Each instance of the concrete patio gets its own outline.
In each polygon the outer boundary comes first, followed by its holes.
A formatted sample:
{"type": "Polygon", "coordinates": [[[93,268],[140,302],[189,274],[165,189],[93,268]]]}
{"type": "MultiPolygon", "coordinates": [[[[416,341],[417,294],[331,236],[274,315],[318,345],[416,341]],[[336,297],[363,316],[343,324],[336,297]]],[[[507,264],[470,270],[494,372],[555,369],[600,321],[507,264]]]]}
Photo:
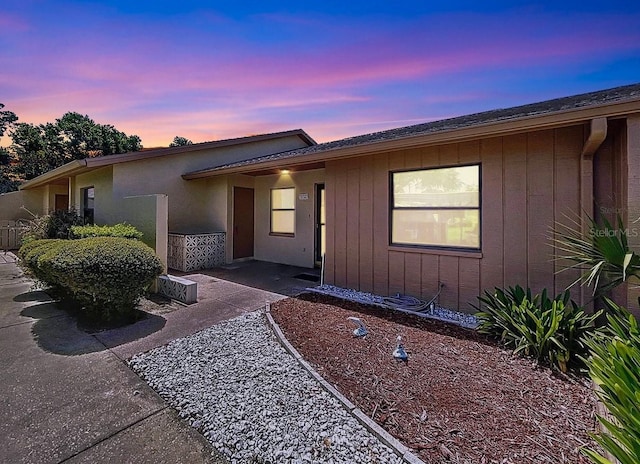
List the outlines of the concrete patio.
{"type": "Polygon", "coordinates": [[[308,287],[313,287],[320,284],[320,269],[313,269],[255,260],[237,262],[212,269],[188,272],[182,272],[170,270],[171,274],[195,280],[188,276],[198,275],[204,275],[220,279],[282,295],[293,296],[303,291],[308,287]]]}
{"type": "Polygon", "coordinates": [[[174,410],[168,407],[160,397],[129,369],[124,361],[135,354],[146,351],[243,313],[264,307],[265,303],[284,298],[282,293],[291,294],[316,283],[294,278],[300,273],[311,271],[266,263],[250,262],[210,271],[183,275],[198,282],[198,303],[188,306],[171,303],[164,305],[163,310],[129,326],[89,334],[77,326],[77,321],[55,305],[45,293],[32,289],[32,282],[23,275],[11,253],[0,254],[0,371],[0,388],[3,392],[3,407],[0,411],[0,461],[16,463],[106,462],[201,463],[221,463],[226,462],[197,432],[178,418],[174,410]]]}

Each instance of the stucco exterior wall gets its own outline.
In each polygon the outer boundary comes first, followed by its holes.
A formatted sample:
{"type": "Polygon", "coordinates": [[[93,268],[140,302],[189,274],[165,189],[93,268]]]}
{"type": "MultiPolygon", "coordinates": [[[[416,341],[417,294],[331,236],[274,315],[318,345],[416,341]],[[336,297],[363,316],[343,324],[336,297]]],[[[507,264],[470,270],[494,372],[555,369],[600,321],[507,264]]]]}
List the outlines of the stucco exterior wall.
{"type": "Polygon", "coordinates": [[[211,178],[206,180],[207,203],[204,207],[204,213],[211,232],[226,232],[228,228],[228,212],[230,200],[227,195],[228,187],[230,181],[225,177],[211,178]]]}
{"type": "Polygon", "coordinates": [[[325,169],[311,171],[295,172],[290,174],[258,177],[255,181],[255,259],[312,268],[315,263],[314,255],[315,233],[315,184],[324,183],[325,177],[325,169]],[[296,196],[295,227],[295,237],[276,236],[270,235],[270,189],[284,187],[294,187],[296,196]],[[306,194],[309,198],[305,200],[300,199],[301,194],[306,194]]]}
{"type": "Polygon", "coordinates": [[[200,233],[226,231],[226,225],[221,219],[226,215],[214,211],[212,205],[222,207],[227,199],[219,196],[227,190],[223,181],[206,179],[186,181],[180,176],[185,173],[227,163],[306,146],[298,136],[292,136],[278,139],[227,147],[123,163],[113,166],[113,194],[115,198],[134,195],[163,194],[168,196],[169,214],[169,232],[200,233]]]}
{"type": "Polygon", "coordinates": [[[99,225],[112,224],[120,222],[119,215],[122,197],[114,197],[113,192],[113,170],[111,165],[97,170],[77,175],[73,184],[73,205],[78,211],[82,212],[83,205],[81,204],[83,200],[82,189],[90,187],[94,187],[95,191],[94,214],[94,222],[99,225]]]}
{"type": "Polygon", "coordinates": [[[162,262],[166,272],[167,266],[168,240],[167,220],[168,212],[167,196],[163,195],[146,195],[142,196],[126,197],[122,199],[118,222],[124,221],[136,227],[143,235],[142,241],[156,251],[156,253],[162,262]]]}
{"type": "Polygon", "coordinates": [[[23,191],[18,191],[0,194],[0,220],[9,220],[14,221],[20,219],[33,219],[32,214],[39,215],[46,214],[47,211],[43,209],[43,203],[42,199],[44,194],[44,188],[23,191]]]}
{"type": "MultiPolygon", "coordinates": [[[[483,290],[519,284],[536,292],[546,288],[552,293],[561,291],[578,276],[575,272],[558,273],[563,263],[553,260],[554,254],[550,239],[550,229],[556,222],[567,223],[566,215],[576,218],[582,210],[580,191],[580,160],[582,148],[588,134],[588,125],[574,126],[437,146],[385,153],[373,156],[326,162],[327,222],[327,249],[325,282],[388,296],[398,292],[429,299],[436,294],[439,281],[445,284],[439,303],[448,308],[472,311],[471,305],[483,290]],[[475,252],[391,246],[389,242],[389,171],[456,165],[480,162],[482,171],[481,184],[481,252],[475,252]]],[[[579,290],[573,296],[580,298],[579,290]]]]}

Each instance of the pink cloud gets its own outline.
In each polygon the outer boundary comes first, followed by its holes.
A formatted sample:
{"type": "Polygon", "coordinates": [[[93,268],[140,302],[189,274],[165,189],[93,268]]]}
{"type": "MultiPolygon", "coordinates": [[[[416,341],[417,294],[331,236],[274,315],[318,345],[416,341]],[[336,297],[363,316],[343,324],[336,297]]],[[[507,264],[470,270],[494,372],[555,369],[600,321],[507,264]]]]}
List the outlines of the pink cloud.
{"type": "MultiPolygon", "coordinates": [[[[613,50],[633,49],[640,38],[638,33],[629,33],[624,37],[608,35],[608,31],[601,33],[587,29],[579,35],[558,33],[532,41],[527,37],[490,36],[476,40],[469,39],[465,47],[453,50],[447,48],[421,52],[415,45],[406,50],[406,36],[388,36],[350,44],[329,46],[317,50],[303,51],[297,49],[257,54],[255,50],[238,49],[235,53],[204,59],[198,55],[179,57],[185,74],[168,79],[191,90],[221,91],[228,92],[251,90],[255,92],[276,88],[316,88],[360,85],[367,83],[405,81],[473,69],[477,70],[500,66],[547,64],[553,61],[575,62],[613,50]]],[[[166,87],[162,71],[150,65],[151,74],[131,76],[141,84],[152,75],[156,86],[166,87]]],[[[428,37],[421,39],[418,34],[416,41],[427,41],[428,37]]]]}
{"type": "MultiPolygon", "coordinates": [[[[360,41],[330,44],[318,49],[308,51],[300,47],[284,50],[265,50],[263,54],[259,48],[243,42],[235,43],[230,50],[211,55],[204,52],[208,44],[201,44],[199,49],[187,51],[170,46],[164,38],[128,38],[132,45],[125,48],[106,49],[94,40],[82,42],[69,52],[64,62],[65,70],[59,70],[63,77],[73,81],[122,86],[136,92],[154,95],[181,89],[230,93],[243,92],[257,93],[266,89],[316,88],[360,86],[364,83],[375,83],[412,80],[471,69],[541,63],[556,59],[576,59],[607,50],[633,47],[639,38],[637,33],[624,37],[612,36],[588,29],[579,36],[560,33],[533,41],[526,37],[509,37],[509,32],[499,37],[488,36],[473,40],[463,37],[456,42],[466,42],[465,46],[452,50],[442,38],[432,39],[436,33],[416,31],[410,29],[406,34],[384,33],[374,36],[368,31],[360,41]],[[422,50],[420,45],[435,40],[434,48],[422,50]],[[419,44],[406,44],[409,39],[419,44]]],[[[35,62],[46,64],[51,58],[48,49],[35,62]]]]}
{"type": "Polygon", "coordinates": [[[310,42],[294,41],[263,43],[242,35],[242,25],[217,15],[200,14],[199,21],[213,26],[205,30],[192,30],[193,22],[173,21],[141,23],[134,27],[109,19],[93,26],[101,33],[79,29],[61,32],[59,37],[20,36],[15,40],[11,55],[0,56],[0,67],[9,71],[0,75],[0,87],[8,89],[3,102],[27,122],[46,122],[73,110],[142,137],[144,145],[168,144],[176,134],[198,141],[304,126],[316,138],[323,140],[424,121],[431,116],[426,108],[441,112],[440,104],[485,100],[486,91],[450,92],[443,96],[414,88],[427,89],[433,80],[472,80],[481,72],[511,72],[555,66],[562,69],[617,53],[637,50],[640,42],[639,18],[601,15],[557,19],[540,14],[509,18],[484,15],[462,15],[421,18],[406,22],[360,20],[330,23],[325,17],[267,16],[252,19],[299,32],[309,30],[322,31],[310,42]],[[403,102],[394,93],[414,86],[403,102]]]}

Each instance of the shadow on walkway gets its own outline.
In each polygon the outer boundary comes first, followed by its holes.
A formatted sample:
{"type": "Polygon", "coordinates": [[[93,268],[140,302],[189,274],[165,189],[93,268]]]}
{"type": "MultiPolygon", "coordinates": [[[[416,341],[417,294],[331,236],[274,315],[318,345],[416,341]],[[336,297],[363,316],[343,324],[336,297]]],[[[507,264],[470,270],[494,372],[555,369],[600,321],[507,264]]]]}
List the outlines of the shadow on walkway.
{"type": "Polygon", "coordinates": [[[45,302],[51,301],[51,297],[43,291],[39,290],[33,290],[16,295],[13,299],[13,301],[18,302],[32,302],[36,301],[45,302]]]}
{"type": "MultiPolygon", "coordinates": [[[[28,292],[16,296],[13,300],[26,302],[35,301],[47,301],[43,303],[30,306],[20,312],[21,316],[36,320],[31,329],[34,340],[41,349],[47,352],[68,356],[74,356],[107,350],[107,348],[96,336],[80,327],[77,319],[58,307],[57,302],[45,300],[49,297],[43,292],[28,292]],[[38,293],[42,295],[34,295],[38,293]]],[[[137,322],[121,327],[109,329],[108,332],[118,334],[118,344],[124,344],[141,339],[161,330],[166,324],[166,318],[154,314],[144,313],[145,317],[137,322]]]]}

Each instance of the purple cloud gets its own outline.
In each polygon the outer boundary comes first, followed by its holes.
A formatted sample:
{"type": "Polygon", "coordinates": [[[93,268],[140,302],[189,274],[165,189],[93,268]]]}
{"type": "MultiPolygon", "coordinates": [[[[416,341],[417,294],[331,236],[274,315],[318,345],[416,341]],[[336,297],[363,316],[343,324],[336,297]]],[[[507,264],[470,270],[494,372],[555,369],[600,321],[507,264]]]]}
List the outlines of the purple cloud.
{"type": "MultiPolygon", "coordinates": [[[[570,17],[520,10],[499,14],[442,14],[401,20],[397,18],[348,18],[313,15],[270,14],[253,16],[246,24],[211,11],[201,11],[196,15],[161,17],[126,16],[104,6],[96,11],[78,6],[61,11],[68,22],[59,24],[44,15],[11,13],[0,18],[0,36],[9,46],[0,57],[2,101],[24,121],[39,123],[52,120],[67,111],[78,111],[141,137],[145,146],[167,145],[176,134],[198,141],[302,127],[320,141],[499,106],[498,95],[512,105],[547,98],[539,81],[566,83],[567,78],[581,77],[586,69],[602,69],[619,57],[639,56],[640,50],[640,17],[636,14],[575,14],[570,17]]],[[[583,82],[572,87],[582,92],[583,82]]]]}

